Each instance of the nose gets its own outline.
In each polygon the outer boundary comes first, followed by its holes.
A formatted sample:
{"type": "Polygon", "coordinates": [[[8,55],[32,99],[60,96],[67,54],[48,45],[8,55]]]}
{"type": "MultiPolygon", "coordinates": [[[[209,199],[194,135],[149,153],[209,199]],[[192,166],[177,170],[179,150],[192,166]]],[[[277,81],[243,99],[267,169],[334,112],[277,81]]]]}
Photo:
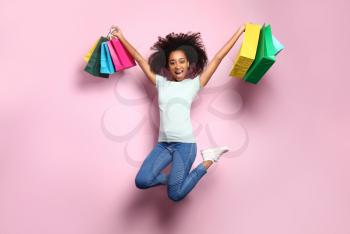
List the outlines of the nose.
{"type": "Polygon", "coordinates": [[[176,61],[175,68],[177,69],[181,67],[181,64],[177,62],[176,61]]]}

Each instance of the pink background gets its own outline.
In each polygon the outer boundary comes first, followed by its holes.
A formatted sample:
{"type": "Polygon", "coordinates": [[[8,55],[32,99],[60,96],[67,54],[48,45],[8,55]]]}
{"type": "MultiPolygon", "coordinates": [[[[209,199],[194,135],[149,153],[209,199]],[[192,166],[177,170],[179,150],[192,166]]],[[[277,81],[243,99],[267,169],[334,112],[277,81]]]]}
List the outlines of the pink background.
{"type": "MultiPolygon", "coordinates": [[[[350,234],[349,141],[350,126],[348,61],[350,34],[348,27],[350,5],[346,0],[306,1],[299,0],[277,1],[238,0],[232,1],[84,1],[2,0],[0,4],[0,75],[1,79],[0,92],[0,234],[113,234],[117,233],[164,234],[210,233],[231,234],[350,234]],[[201,92],[193,106],[192,115],[199,150],[216,145],[228,145],[232,150],[214,166],[182,203],[174,203],[167,199],[165,186],[142,191],[134,187],[134,178],[141,162],[153,147],[157,136],[157,117],[154,88],[146,79],[139,66],[105,79],[93,77],[83,71],[84,63],[82,58],[99,36],[107,33],[111,24],[119,25],[130,42],[146,57],[151,53],[149,49],[158,37],[171,32],[200,31],[210,59],[217,52],[241,24],[247,21],[271,24],[273,33],[287,47],[278,56],[276,62],[258,86],[252,85],[228,76],[233,61],[241,43],[241,38],[224,60],[205,89],[201,92]]],[[[199,153],[195,164],[201,162],[199,153]]]]}

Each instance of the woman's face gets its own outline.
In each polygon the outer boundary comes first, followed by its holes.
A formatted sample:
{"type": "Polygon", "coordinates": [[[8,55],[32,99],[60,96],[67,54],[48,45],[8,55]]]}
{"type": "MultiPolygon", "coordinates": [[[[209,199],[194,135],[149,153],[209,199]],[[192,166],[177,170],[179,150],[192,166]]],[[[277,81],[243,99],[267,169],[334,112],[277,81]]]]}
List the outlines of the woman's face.
{"type": "Polygon", "coordinates": [[[168,64],[169,70],[174,80],[179,81],[181,81],[185,79],[186,78],[189,67],[189,61],[188,61],[185,53],[181,50],[177,50],[171,52],[168,59],[168,64]]]}

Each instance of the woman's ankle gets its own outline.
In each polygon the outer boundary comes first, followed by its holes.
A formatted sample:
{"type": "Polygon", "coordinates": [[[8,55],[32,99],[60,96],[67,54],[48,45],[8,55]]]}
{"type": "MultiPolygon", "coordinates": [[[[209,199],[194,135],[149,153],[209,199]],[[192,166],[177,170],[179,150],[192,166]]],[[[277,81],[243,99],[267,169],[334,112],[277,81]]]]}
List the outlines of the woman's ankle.
{"type": "Polygon", "coordinates": [[[214,163],[210,160],[204,160],[206,161],[202,161],[204,162],[202,163],[205,168],[207,169],[214,163]]]}

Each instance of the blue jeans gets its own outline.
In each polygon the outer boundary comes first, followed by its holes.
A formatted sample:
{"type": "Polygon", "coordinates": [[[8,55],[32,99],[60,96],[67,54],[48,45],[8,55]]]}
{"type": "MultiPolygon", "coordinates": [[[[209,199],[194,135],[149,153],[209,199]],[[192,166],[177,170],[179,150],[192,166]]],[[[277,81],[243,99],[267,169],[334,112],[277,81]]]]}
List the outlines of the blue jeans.
{"type": "Polygon", "coordinates": [[[194,169],[190,172],[191,168],[196,156],[197,150],[196,143],[166,142],[158,142],[143,163],[135,179],[136,186],[141,189],[145,189],[159,185],[167,185],[168,197],[174,201],[180,201],[190,192],[207,171],[203,164],[201,163],[194,169]],[[171,163],[172,161],[172,166],[169,174],[167,175],[162,172],[163,169],[171,163]]]}

